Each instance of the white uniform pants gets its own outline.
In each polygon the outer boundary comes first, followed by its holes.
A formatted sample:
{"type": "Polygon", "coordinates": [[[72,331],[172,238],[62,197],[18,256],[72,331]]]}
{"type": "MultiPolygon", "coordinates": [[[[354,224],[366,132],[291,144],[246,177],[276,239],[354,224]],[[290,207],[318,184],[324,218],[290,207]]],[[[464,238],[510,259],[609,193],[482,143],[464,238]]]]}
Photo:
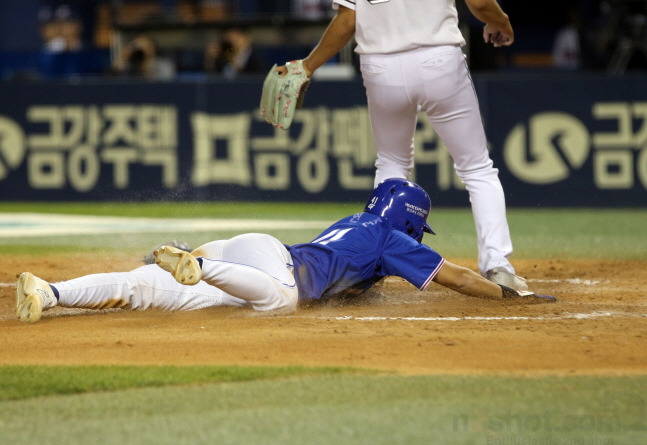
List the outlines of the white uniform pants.
{"type": "Polygon", "coordinates": [[[295,282],[291,255],[280,241],[270,235],[251,233],[237,236],[228,240],[213,241],[198,248],[192,253],[198,257],[202,257],[202,281],[221,289],[228,294],[249,302],[254,309],[261,311],[280,309],[292,310],[296,307],[298,300],[298,289],[295,282]]]}
{"type": "Polygon", "coordinates": [[[504,267],[513,274],[514,270],[508,259],[513,250],[506,217],[505,198],[498,174],[489,155],[477,98],[463,53],[457,45],[421,48],[401,53],[361,55],[360,64],[367,95],[368,106],[377,153],[375,185],[387,178],[408,178],[414,163],[414,146],[413,141],[419,109],[425,112],[438,135],[447,147],[453,159],[456,172],[467,188],[475,221],[478,244],[479,268],[482,274],[495,267],[504,267]]]}
{"type": "Polygon", "coordinates": [[[58,306],[97,309],[115,308],[179,310],[193,310],[216,306],[242,306],[250,304],[254,309],[262,311],[284,308],[293,310],[297,305],[298,293],[292,272],[292,261],[289,252],[279,241],[269,235],[247,234],[227,240],[221,240],[208,243],[195,250],[196,255],[204,256],[203,265],[203,280],[192,286],[180,284],[170,274],[156,265],[146,265],[128,272],[93,274],[63,282],[51,283],[59,292],[58,306]]]}
{"type": "Polygon", "coordinates": [[[193,310],[216,306],[244,306],[246,302],[228,295],[221,290],[204,282],[200,282],[193,286],[189,286],[178,283],[170,273],[153,264],[143,266],[128,272],[121,272],[94,274],[52,284],[59,292],[58,306],[95,309],[122,308],[136,309],[193,310]]]}

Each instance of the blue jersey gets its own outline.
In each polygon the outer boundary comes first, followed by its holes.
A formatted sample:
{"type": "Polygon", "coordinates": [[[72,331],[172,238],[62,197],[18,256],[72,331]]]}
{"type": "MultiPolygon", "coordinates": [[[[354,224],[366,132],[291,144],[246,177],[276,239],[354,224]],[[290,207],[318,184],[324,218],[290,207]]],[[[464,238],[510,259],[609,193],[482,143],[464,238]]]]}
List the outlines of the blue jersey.
{"type": "Polygon", "coordinates": [[[421,290],[431,282],[444,263],[444,259],[436,252],[427,246],[418,242],[401,231],[393,229],[390,223],[379,216],[367,213],[359,213],[343,219],[332,225],[311,242],[287,246],[294,263],[296,280],[300,299],[316,299],[333,295],[350,288],[367,288],[384,276],[400,276],[421,290]]]}

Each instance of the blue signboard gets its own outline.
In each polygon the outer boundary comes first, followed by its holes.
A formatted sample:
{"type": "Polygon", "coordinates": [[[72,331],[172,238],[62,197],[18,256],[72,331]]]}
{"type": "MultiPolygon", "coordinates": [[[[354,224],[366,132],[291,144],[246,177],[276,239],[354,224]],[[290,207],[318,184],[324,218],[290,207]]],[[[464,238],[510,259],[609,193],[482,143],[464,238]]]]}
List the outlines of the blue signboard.
{"type": "MultiPolygon", "coordinates": [[[[373,185],[375,154],[362,81],[313,82],[289,132],[273,128],[257,115],[262,80],[169,82],[161,83],[111,80],[74,83],[5,83],[0,98],[0,200],[224,200],[363,201],[373,185]]],[[[642,76],[613,78],[601,76],[517,77],[476,77],[475,81],[493,160],[500,173],[509,206],[647,206],[647,78],[642,76]]],[[[454,172],[452,159],[429,123],[421,115],[415,137],[416,165],[412,178],[431,192],[435,204],[446,206],[469,206],[467,194],[454,172]]]]}
{"type": "Polygon", "coordinates": [[[553,78],[501,79],[486,80],[481,85],[489,98],[485,112],[488,136],[493,148],[492,156],[501,168],[500,176],[506,190],[508,203],[513,206],[543,205],[578,206],[647,206],[647,75],[615,77],[573,75],[553,78]]]}

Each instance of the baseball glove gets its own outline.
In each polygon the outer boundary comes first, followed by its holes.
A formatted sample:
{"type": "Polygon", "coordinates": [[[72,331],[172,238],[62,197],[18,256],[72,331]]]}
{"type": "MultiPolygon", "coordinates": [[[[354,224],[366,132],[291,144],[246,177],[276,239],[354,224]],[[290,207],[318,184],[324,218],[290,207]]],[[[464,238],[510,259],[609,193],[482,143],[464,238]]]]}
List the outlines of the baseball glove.
{"type": "Polygon", "coordinates": [[[557,300],[555,297],[547,295],[536,294],[532,292],[516,290],[509,287],[503,285],[499,285],[503,291],[503,298],[510,300],[514,299],[515,300],[531,303],[541,303],[556,302],[557,300]]]}
{"type": "Polygon", "coordinates": [[[163,246],[172,246],[185,251],[189,252],[193,250],[188,243],[175,240],[173,240],[168,242],[160,244],[151,250],[148,254],[143,257],[142,261],[146,264],[155,264],[155,259],[154,252],[163,246]]]}
{"type": "Polygon", "coordinates": [[[260,114],[269,123],[276,127],[286,130],[290,127],[296,109],[301,108],[310,79],[307,75],[303,66],[302,59],[286,63],[287,73],[283,75],[276,71],[277,66],[276,64],[272,67],[265,80],[263,86],[260,108],[260,114]]]}

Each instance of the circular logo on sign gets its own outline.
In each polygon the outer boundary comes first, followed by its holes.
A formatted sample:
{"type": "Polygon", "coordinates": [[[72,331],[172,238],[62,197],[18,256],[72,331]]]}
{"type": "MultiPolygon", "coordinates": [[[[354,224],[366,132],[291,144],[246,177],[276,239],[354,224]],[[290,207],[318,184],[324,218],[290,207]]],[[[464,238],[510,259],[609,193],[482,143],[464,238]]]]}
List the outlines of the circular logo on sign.
{"type": "Polygon", "coordinates": [[[590,148],[590,136],[587,128],[576,118],[566,113],[561,112],[539,113],[531,117],[527,126],[523,124],[516,125],[505,140],[503,153],[506,164],[510,171],[520,179],[526,182],[536,184],[548,184],[557,182],[568,178],[572,170],[579,169],[589,156],[590,148]]]}
{"type": "Polygon", "coordinates": [[[25,138],[22,128],[10,119],[0,116],[0,180],[4,179],[10,170],[16,168],[23,160],[25,153],[25,138]]]}

